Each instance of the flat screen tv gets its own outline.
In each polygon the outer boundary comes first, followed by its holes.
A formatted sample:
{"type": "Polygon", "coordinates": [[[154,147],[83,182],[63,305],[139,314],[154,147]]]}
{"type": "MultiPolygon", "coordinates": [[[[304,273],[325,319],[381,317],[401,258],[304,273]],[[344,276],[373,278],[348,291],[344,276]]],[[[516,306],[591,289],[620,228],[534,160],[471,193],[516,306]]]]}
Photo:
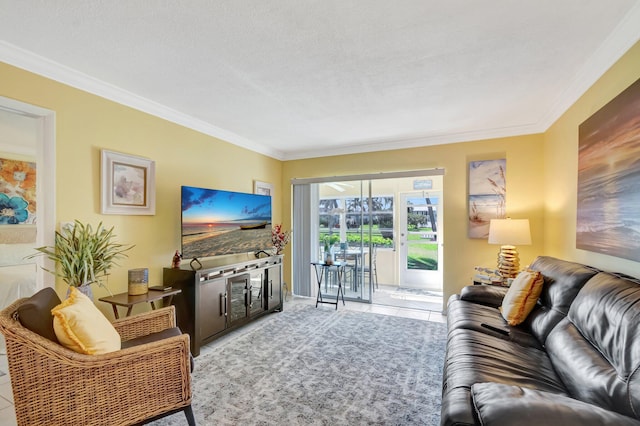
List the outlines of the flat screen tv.
{"type": "Polygon", "coordinates": [[[193,259],[224,255],[254,252],[271,249],[273,245],[271,241],[271,197],[266,195],[244,193],[202,188],[187,186],[181,186],[181,247],[183,259],[193,259]]]}

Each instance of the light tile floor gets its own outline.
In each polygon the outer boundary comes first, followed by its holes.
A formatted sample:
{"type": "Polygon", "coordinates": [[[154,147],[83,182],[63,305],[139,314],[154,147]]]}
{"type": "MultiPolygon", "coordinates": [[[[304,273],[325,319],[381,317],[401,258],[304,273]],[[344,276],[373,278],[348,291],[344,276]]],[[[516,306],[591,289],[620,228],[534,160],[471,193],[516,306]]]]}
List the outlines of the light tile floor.
{"type": "MultiPolygon", "coordinates": [[[[438,322],[446,322],[446,316],[438,312],[372,304],[366,304],[347,301],[344,307],[341,303],[337,309],[345,309],[355,311],[376,313],[378,314],[411,318],[420,320],[438,322]]],[[[0,426],[16,426],[17,423],[13,406],[13,398],[8,371],[7,358],[4,352],[4,348],[0,348],[0,371],[7,373],[0,378],[0,426]]],[[[299,304],[306,304],[315,305],[315,299],[298,297],[287,297],[285,304],[285,310],[289,307],[299,304]]],[[[234,334],[232,333],[207,345],[201,349],[201,354],[205,354],[215,348],[216,342],[221,343],[225,338],[229,338],[234,334]]],[[[335,309],[334,305],[319,305],[317,309],[335,309]]],[[[245,332],[251,328],[251,323],[236,331],[245,332]]]]}

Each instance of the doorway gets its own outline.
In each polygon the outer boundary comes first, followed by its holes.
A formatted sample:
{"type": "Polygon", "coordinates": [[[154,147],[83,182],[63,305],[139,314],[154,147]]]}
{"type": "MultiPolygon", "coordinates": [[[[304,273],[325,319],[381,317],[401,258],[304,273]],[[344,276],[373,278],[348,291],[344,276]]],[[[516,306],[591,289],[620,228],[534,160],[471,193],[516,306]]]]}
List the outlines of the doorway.
{"type": "MultiPolygon", "coordinates": [[[[0,135],[0,150],[10,153],[33,155],[36,163],[36,193],[37,213],[35,246],[53,246],[55,229],[55,115],[53,111],[4,97],[0,97],[0,109],[3,118],[2,135],[0,135]],[[34,138],[33,151],[24,151],[24,146],[15,140],[26,131],[34,133],[27,138],[34,138]]],[[[35,259],[38,266],[35,272],[36,289],[55,286],[55,277],[44,270],[44,268],[52,270],[55,266],[53,262],[41,256],[35,259]]]]}
{"type": "Polygon", "coordinates": [[[399,210],[399,226],[400,232],[399,239],[400,253],[399,264],[400,282],[404,287],[438,291],[442,291],[442,269],[439,264],[442,257],[442,238],[441,234],[442,226],[440,207],[441,192],[424,191],[401,194],[401,206],[399,210]]]}

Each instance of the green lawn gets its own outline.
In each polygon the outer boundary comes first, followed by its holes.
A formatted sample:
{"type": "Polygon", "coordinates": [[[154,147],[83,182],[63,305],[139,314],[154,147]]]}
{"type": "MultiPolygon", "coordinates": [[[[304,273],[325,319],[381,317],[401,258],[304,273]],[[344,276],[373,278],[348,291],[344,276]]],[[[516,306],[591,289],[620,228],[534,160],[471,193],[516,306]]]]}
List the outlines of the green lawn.
{"type": "MultiPolygon", "coordinates": [[[[409,251],[407,257],[407,265],[408,269],[431,270],[438,270],[438,245],[434,242],[426,242],[421,244],[415,243],[409,244],[409,251]]],[[[410,240],[415,240],[417,239],[410,238],[410,240]]],[[[421,238],[417,238],[418,241],[421,238]]]]}

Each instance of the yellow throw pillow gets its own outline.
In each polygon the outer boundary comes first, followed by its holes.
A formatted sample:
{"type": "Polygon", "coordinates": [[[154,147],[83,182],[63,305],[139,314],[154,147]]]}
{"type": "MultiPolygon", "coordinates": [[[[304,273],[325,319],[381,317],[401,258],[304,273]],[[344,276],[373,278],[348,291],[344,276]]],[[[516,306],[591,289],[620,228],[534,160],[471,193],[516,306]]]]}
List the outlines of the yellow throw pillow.
{"type": "Polygon", "coordinates": [[[69,297],[59,305],[52,309],[51,313],[54,317],[54,331],[60,343],[64,346],[76,352],[85,354],[94,355],[120,350],[121,346],[121,339],[118,333],[110,322],[99,310],[90,299],[75,288],[71,286],[69,297]]]}
{"type": "Polygon", "coordinates": [[[523,322],[533,309],[541,293],[544,281],[543,275],[539,272],[528,270],[522,272],[514,279],[503,300],[500,310],[502,315],[509,325],[515,326],[523,322]]]}

